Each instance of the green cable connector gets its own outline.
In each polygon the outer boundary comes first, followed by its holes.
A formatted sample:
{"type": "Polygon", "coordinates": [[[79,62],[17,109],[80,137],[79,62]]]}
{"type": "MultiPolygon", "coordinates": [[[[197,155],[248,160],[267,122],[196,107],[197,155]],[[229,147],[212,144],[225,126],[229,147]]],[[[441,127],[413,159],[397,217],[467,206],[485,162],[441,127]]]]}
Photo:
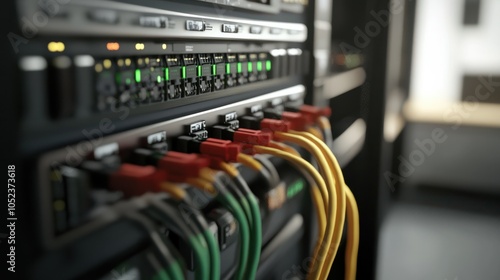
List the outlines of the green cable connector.
{"type": "Polygon", "coordinates": [[[185,79],[186,77],[186,67],[184,66],[182,66],[182,79],[185,79]]]}
{"type": "Polygon", "coordinates": [[[302,191],[305,185],[304,180],[300,179],[291,184],[287,190],[287,197],[290,198],[294,196],[300,192],[301,191],[302,191]]]}
{"type": "Polygon", "coordinates": [[[217,75],[216,70],[216,66],[214,63],[212,66],[212,75],[217,75]]]}
{"type": "Polygon", "coordinates": [[[252,62],[248,62],[247,64],[248,72],[253,72],[253,63],[252,62]]]}
{"type": "Polygon", "coordinates": [[[138,83],[142,82],[141,81],[141,71],[140,69],[136,69],[135,72],[135,81],[138,83]]]}
{"type": "Polygon", "coordinates": [[[202,75],[202,69],[200,65],[198,66],[197,67],[197,73],[200,78],[202,75]]]}
{"type": "Polygon", "coordinates": [[[271,69],[271,62],[272,61],[268,60],[266,62],[266,71],[270,71],[271,69]]]}
{"type": "Polygon", "coordinates": [[[169,68],[165,68],[165,78],[168,82],[169,78],[169,68]]]}
{"type": "Polygon", "coordinates": [[[226,74],[230,74],[230,65],[228,62],[226,65],[226,74]]]}
{"type": "Polygon", "coordinates": [[[238,62],[237,65],[237,73],[242,73],[242,66],[241,62],[238,62]]]}
{"type": "Polygon", "coordinates": [[[262,63],[263,62],[259,61],[257,63],[257,71],[260,71],[258,72],[262,71],[262,63]]]}

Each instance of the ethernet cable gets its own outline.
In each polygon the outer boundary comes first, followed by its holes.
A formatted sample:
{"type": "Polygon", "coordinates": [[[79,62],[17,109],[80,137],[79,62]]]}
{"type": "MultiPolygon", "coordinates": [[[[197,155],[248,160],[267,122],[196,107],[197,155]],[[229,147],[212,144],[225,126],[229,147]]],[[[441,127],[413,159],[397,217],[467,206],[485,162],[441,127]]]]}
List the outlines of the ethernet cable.
{"type": "Polygon", "coordinates": [[[255,171],[259,173],[265,177],[269,185],[269,189],[270,189],[274,188],[275,184],[279,183],[279,175],[277,175],[277,171],[274,176],[265,168],[264,168],[260,162],[256,160],[251,156],[247,155],[243,153],[239,153],[237,157],[237,162],[238,162],[255,171]]]}
{"type": "Polygon", "coordinates": [[[317,124],[320,128],[324,137],[324,141],[329,148],[332,149],[333,145],[333,137],[332,133],[331,126],[330,122],[328,118],[324,116],[320,116],[317,120],[317,124]]]}
{"type": "Polygon", "coordinates": [[[360,228],[359,225],[359,213],[355,198],[350,189],[346,187],[347,209],[347,214],[348,226],[347,233],[348,237],[347,240],[345,257],[346,261],[345,268],[345,280],[356,280],[357,258],[359,243],[360,228]]]}
{"type": "Polygon", "coordinates": [[[201,213],[193,207],[188,195],[187,195],[186,191],[176,184],[165,182],[160,185],[161,190],[170,194],[172,198],[185,203],[190,207],[185,208],[194,216],[193,220],[196,224],[202,231],[204,237],[207,243],[210,258],[211,274],[211,280],[220,280],[220,268],[221,264],[220,257],[220,252],[218,247],[217,242],[209,229],[206,221],[203,217],[201,213]]]}
{"type": "Polygon", "coordinates": [[[330,197],[336,197],[335,201],[330,198],[328,210],[329,211],[327,216],[330,222],[327,224],[326,231],[326,241],[329,245],[324,247],[318,252],[319,256],[319,260],[313,259],[313,268],[317,265],[319,269],[313,269],[311,274],[309,276],[313,279],[324,279],[320,277],[325,266],[327,265],[330,258],[335,256],[342,235],[342,231],[344,220],[345,207],[342,201],[345,195],[343,192],[343,187],[335,182],[331,173],[327,162],[321,150],[312,142],[304,137],[290,133],[275,132],[275,137],[280,140],[294,143],[308,150],[315,158],[319,165],[321,173],[326,180],[330,197]]]}
{"type": "Polygon", "coordinates": [[[244,274],[246,269],[248,257],[250,233],[249,232],[249,225],[244,212],[234,196],[215,178],[215,173],[212,169],[208,168],[210,161],[208,158],[194,154],[188,154],[176,152],[168,152],[166,156],[161,159],[158,165],[160,169],[169,171],[167,174],[167,179],[177,182],[185,182],[205,192],[211,193],[214,197],[232,213],[239,225],[240,245],[239,255],[240,255],[238,267],[235,278],[239,280],[244,279],[244,274]]]}
{"type": "Polygon", "coordinates": [[[284,143],[275,141],[273,140],[274,141],[270,141],[269,147],[284,151],[292,154],[296,156],[301,157],[300,153],[297,150],[290,146],[284,143]]]}
{"type": "MultiPolygon", "coordinates": [[[[252,217],[250,202],[248,200],[246,196],[243,192],[236,184],[232,178],[228,178],[224,177],[221,176],[221,180],[223,180],[223,182],[229,190],[235,197],[240,204],[244,212],[246,217],[249,224],[249,228],[252,229],[254,221],[252,217]]],[[[224,170],[223,170],[219,167],[222,171],[226,172],[226,176],[232,177],[224,170]]]]}
{"type": "Polygon", "coordinates": [[[209,280],[210,275],[210,261],[207,253],[208,249],[208,245],[205,240],[201,232],[193,232],[193,228],[190,228],[180,217],[179,213],[177,213],[177,209],[168,204],[159,201],[155,199],[150,199],[150,201],[157,211],[153,211],[149,212],[150,215],[170,224],[173,224],[179,232],[182,238],[190,245],[193,250],[195,261],[197,265],[195,272],[195,280],[209,280]]]}
{"type": "MultiPolygon", "coordinates": [[[[304,176],[309,183],[311,196],[312,197],[316,215],[318,218],[318,235],[317,240],[322,240],[326,226],[326,214],[327,210],[322,198],[320,190],[311,177],[311,175],[305,169],[298,165],[293,162],[291,162],[294,167],[298,169],[300,173],[304,176]]],[[[300,153],[294,148],[286,144],[281,142],[271,141],[269,147],[274,148],[289,153],[298,157],[301,157],[300,153]]],[[[313,253],[313,257],[318,255],[317,249],[313,253]]]]}
{"type": "MultiPolygon", "coordinates": [[[[359,245],[359,214],[355,199],[351,192],[345,183],[340,166],[332,152],[326,144],[312,135],[306,132],[295,132],[307,138],[317,145],[327,157],[330,170],[332,171],[336,179],[343,187],[346,194],[348,226],[348,245],[346,249],[346,273],[346,280],[351,280],[355,279],[356,265],[357,253],[359,245]]],[[[331,259],[328,268],[332,266],[333,259],[331,259]]],[[[324,271],[323,275],[327,276],[329,271],[324,271]]]]}
{"type": "Polygon", "coordinates": [[[236,279],[241,280],[245,279],[245,274],[248,256],[250,235],[249,230],[248,222],[243,210],[234,197],[219,181],[215,179],[213,170],[205,167],[200,173],[200,178],[188,178],[185,182],[205,191],[207,191],[213,194],[219,202],[229,209],[237,220],[240,227],[240,241],[241,245],[238,269],[236,273],[236,279]]]}
{"type": "Polygon", "coordinates": [[[165,259],[167,261],[166,274],[160,275],[169,279],[176,279],[180,280],[185,279],[181,266],[173,255],[174,251],[178,254],[177,250],[173,246],[169,241],[162,240],[158,233],[154,228],[152,222],[147,219],[144,219],[144,216],[139,213],[127,210],[122,214],[129,219],[136,222],[144,227],[149,233],[151,242],[156,246],[153,246],[154,250],[160,253],[165,259]]]}
{"type": "Polygon", "coordinates": [[[323,141],[324,139],[322,131],[321,132],[318,128],[314,127],[309,127],[305,130],[315,136],[319,139],[323,141]]]}
{"type": "MultiPolygon", "coordinates": [[[[323,202],[324,200],[325,205],[332,204],[328,202],[328,198],[329,199],[335,200],[335,192],[328,191],[325,182],[322,177],[314,167],[308,162],[301,158],[289,153],[276,149],[268,147],[256,145],[253,148],[256,153],[260,153],[269,154],[277,157],[282,158],[295,164],[300,166],[310,174],[314,181],[321,191],[323,202]]],[[[316,243],[314,252],[317,252],[314,257],[317,258],[318,256],[325,255],[325,251],[328,250],[329,245],[329,241],[333,235],[333,228],[332,223],[328,223],[320,217],[320,224],[325,227],[326,231],[326,247],[321,243],[323,243],[322,238],[318,239],[316,243]]],[[[335,217],[335,213],[336,209],[333,207],[328,207],[328,216],[335,217]]],[[[320,266],[319,266],[312,270],[320,272],[320,266]]],[[[313,198],[317,198],[317,196],[313,196],[313,198]]]]}
{"type": "MultiPolygon", "coordinates": [[[[247,267],[248,269],[245,274],[250,279],[255,279],[259,263],[262,243],[262,229],[260,209],[259,205],[257,200],[251,191],[248,185],[244,180],[235,167],[223,161],[220,166],[222,170],[232,177],[234,181],[237,185],[245,194],[245,196],[250,205],[250,208],[253,222],[251,228],[252,229],[251,240],[250,239],[253,249],[250,253],[250,259],[249,263],[247,267]]],[[[263,169],[262,165],[260,168],[263,169]]]]}

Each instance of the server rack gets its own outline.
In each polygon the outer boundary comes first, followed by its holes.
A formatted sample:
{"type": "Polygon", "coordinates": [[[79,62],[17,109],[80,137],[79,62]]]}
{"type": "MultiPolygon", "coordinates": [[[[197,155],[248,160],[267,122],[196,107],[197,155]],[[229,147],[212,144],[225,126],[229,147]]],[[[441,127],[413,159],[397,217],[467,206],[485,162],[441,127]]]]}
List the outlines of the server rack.
{"type": "MultiPolygon", "coordinates": [[[[220,115],[236,112],[240,117],[251,112],[251,108],[281,110],[285,107],[296,107],[304,102],[318,105],[351,104],[333,99],[327,104],[335,84],[327,84],[342,77],[320,68],[324,58],[317,55],[323,51],[330,52],[331,46],[319,46],[316,41],[325,34],[318,31],[317,15],[326,22],[335,21],[328,16],[335,7],[335,3],[321,15],[322,4],[308,1],[226,1],[222,4],[209,1],[46,1],[40,2],[25,0],[11,5],[9,37],[10,49],[17,53],[8,60],[15,70],[9,77],[11,89],[6,104],[12,105],[6,115],[13,118],[12,130],[17,132],[6,145],[10,162],[15,162],[18,182],[24,188],[15,190],[19,195],[17,212],[22,219],[19,223],[18,238],[24,244],[17,247],[19,267],[26,267],[15,276],[31,279],[114,278],[118,270],[123,275],[135,275],[134,264],[138,267],[150,265],[144,258],[159,259],[161,254],[146,245],[144,229],[151,226],[137,224],[133,217],[121,218],[130,205],[122,205],[119,196],[102,186],[86,185],[86,181],[99,182],[99,178],[81,176],[79,168],[83,163],[90,165],[110,156],[130,157],[135,148],[148,147],[160,143],[176,150],[183,149],[175,137],[185,134],[197,135],[198,127],[220,124],[220,115]],[[195,130],[186,132],[186,125],[195,125],[195,130]],[[105,246],[107,255],[96,249],[105,246]],[[124,270],[124,262],[133,269],[124,270]]],[[[376,91],[382,87],[384,56],[371,56],[375,53],[384,53],[386,33],[382,32],[364,52],[367,83],[359,82],[365,103],[361,104],[366,131],[358,142],[359,150],[352,156],[347,156],[344,165],[354,193],[361,198],[360,204],[362,224],[367,233],[362,235],[360,278],[372,277],[376,235],[377,186],[367,189],[362,187],[377,180],[383,99],[376,91]]],[[[297,196],[290,196],[285,207],[263,216],[264,244],[257,279],[280,279],[309,256],[316,231],[309,195],[299,187],[297,196]]],[[[302,179],[286,171],[290,168],[284,161],[272,159],[288,194],[302,179]]],[[[236,246],[229,241],[221,273],[226,280],[233,275],[236,246]]],[[[210,221],[220,226],[225,215],[213,207],[210,221]]],[[[243,170],[246,180],[260,186],[262,178],[243,170]]],[[[180,249],[180,236],[172,236],[172,240],[182,254],[191,254],[180,249]]],[[[333,125],[339,124],[338,137],[344,132],[343,124],[333,117],[333,125]]],[[[370,8],[381,7],[386,3],[378,3],[370,8]]],[[[101,164],[98,169],[103,171],[107,166],[101,164]]]]}

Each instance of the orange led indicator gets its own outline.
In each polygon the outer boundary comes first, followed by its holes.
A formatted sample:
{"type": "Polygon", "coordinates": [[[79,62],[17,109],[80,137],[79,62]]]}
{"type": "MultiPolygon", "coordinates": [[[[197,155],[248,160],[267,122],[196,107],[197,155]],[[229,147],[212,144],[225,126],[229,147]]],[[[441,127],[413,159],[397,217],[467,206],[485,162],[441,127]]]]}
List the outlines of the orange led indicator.
{"type": "Polygon", "coordinates": [[[107,50],[111,51],[115,51],[119,50],[120,46],[119,43],[115,42],[108,42],[106,45],[107,50]]]}

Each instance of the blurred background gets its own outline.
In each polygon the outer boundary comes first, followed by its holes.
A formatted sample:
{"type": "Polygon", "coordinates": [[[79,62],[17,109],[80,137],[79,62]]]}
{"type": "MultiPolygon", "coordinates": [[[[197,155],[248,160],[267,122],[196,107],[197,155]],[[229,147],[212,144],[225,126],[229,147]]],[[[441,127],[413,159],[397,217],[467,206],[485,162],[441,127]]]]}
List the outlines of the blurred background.
{"type": "Polygon", "coordinates": [[[497,279],[500,274],[498,263],[500,248],[500,129],[500,53],[499,49],[500,1],[492,0],[421,0],[417,1],[392,1],[392,6],[402,2],[405,11],[392,13],[388,36],[385,119],[384,124],[384,141],[390,148],[382,149],[388,164],[382,164],[381,213],[377,260],[377,279],[497,279]]]}

